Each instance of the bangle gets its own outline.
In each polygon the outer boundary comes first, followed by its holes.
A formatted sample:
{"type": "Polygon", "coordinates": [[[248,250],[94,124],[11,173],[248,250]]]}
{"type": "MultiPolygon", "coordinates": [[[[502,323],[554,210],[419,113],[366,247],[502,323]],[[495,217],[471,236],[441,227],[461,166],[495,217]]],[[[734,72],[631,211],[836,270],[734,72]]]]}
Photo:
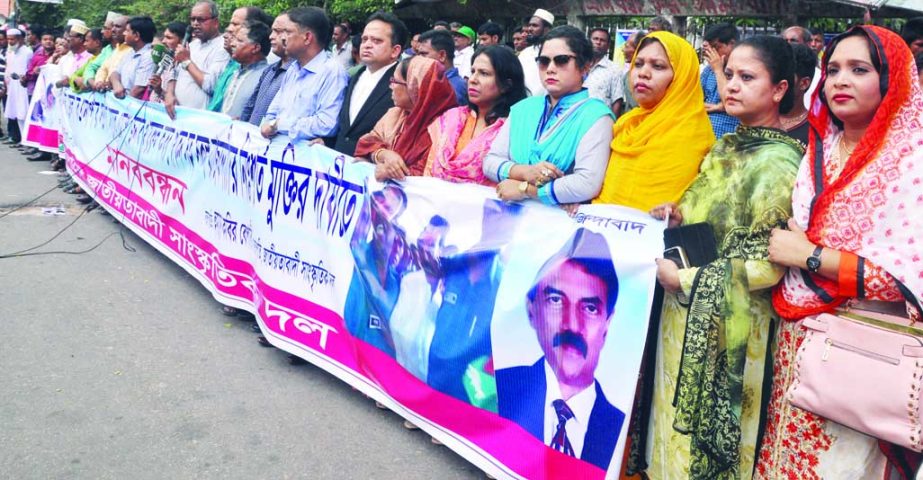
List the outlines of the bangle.
{"type": "Polygon", "coordinates": [[[376,150],[375,150],[372,155],[372,159],[375,164],[380,163],[379,160],[380,155],[384,148],[380,148],[376,150]]]}

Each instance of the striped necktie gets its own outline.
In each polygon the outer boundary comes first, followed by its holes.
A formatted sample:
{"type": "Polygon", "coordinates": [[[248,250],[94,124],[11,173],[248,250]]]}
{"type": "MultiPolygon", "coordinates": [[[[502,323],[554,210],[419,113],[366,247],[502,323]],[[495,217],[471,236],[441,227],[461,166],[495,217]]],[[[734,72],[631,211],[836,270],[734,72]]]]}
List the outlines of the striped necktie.
{"type": "Polygon", "coordinates": [[[558,451],[570,456],[575,457],[574,451],[565,431],[566,422],[575,417],[572,411],[562,399],[553,400],[552,404],[556,412],[558,419],[558,424],[554,435],[549,446],[558,451]]]}

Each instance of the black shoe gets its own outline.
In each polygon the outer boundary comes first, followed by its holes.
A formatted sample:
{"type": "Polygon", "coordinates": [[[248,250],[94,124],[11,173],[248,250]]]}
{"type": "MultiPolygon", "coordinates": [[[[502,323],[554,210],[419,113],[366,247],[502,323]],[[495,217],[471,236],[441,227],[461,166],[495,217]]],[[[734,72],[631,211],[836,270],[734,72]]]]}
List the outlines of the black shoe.
{"type": "Polygon", "coordinates": [[[51,160],[51,158],[50,154],[43,152],[39,152],[41,153],[26,157],[29,162],[35,161],[47,161],[51,160]]]}
{"type": "Polygon", "coordinates": [[[307,361],[295,355],[289,354],[287,358],[290,365],[296,366],[300,365],[304,365],[308,363],[307,361]]]}
{"type": "Polygon", "coordinates": [[[271,343],[263,336],[259,336],[257,339],[258,343],[261,347],[268,348],[272,347],[271,343]]]}
{"type": "Polygon", "coordinates": [[[33,147],[25,147],[27,148],[23,149],[23,154],[26,155],[35,155],[41,153],[39,150],[33,147]]]}
{"type": "Polygon", "coordinates": [[[238,314],[238,319],[242,321],[249,322],[255,322],[256,320],[254,315],[248,311],[240,310],[238,314]]]}
{"type": "Polygon", "coordinates": [[[226,316],[237,316],[239,311],[239,310],[233,307],[227,306],[222,306],[221,313],[226,316]]]}
{"type": "Polygon", "coordinates": [[[79,194],[75,199],[78,203],[83,204],[88,204],[92,202],[93,201],[91,197],[85,194],[79,194]]]}
{"type": "Polygon", "coordinates": [[[77,187],[77,184],[73,182],[68,182],[70,183],[59,184],[59,188],[61,188],[66,193],[70,193],[70,189],[71,190],[77,187]]]}
{"type": "Polygon", "coordinates": [[[258,323],[254,322],[250,327],[251,331],[252,331],[255,333],[262,333],[261,329],[258,323]]]}

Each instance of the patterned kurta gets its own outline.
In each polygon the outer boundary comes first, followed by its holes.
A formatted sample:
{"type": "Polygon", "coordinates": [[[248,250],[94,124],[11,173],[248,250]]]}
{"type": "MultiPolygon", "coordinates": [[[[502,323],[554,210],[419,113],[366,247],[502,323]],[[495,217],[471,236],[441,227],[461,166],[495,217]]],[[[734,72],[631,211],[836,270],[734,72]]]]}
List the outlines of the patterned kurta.
{"type": "Polygon", "coordinates": [[[790,191],[803,153],[800,146],[778,129],[741,127],[735,133],[724,136],[702,162],[700,173],[679,204],[686,225],[706,221],[713,227],[719,246],[719,259],[706,266],[679,270],[683,295],[665,295],[654,368],[654,396],[648,436],[649,476],[653,479],[747,479],[751,476],[759,427],[765,365],[773,320],[769,289],[780,280],[785,270],[767,261],[770,229],[784,224],[791,214],[790,191]]]}

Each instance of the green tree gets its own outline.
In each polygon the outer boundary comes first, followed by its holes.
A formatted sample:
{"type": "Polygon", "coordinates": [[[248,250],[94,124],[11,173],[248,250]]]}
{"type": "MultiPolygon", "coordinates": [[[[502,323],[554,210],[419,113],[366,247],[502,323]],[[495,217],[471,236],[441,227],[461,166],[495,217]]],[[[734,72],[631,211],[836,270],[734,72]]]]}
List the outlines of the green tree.
{"type": "MultiPolygon", "coordinates": [[[[39,3],[24,1],[18,2],[20,10],[20,21],[32,24],[41,24],[47,26],[63,26],[69,17],[83,19],[89,26],[101,26],[108,11],[115,11],[129,15],[143,15],[150,16],[160,28],[170,21],[186,22],[193,1],[187,0],[65,0],[62,4],[39,3]]],[[[312,5],[324,8],[333,20],[338,21],[362,22],[368,15],[377,10],[389,10],[393,5],[393,0],[215,0],[219,7],[222,25],[227,24],[234,9],[244,6],[257,6],[274,16],[284,11],[295,7],[312,5]]]]}

